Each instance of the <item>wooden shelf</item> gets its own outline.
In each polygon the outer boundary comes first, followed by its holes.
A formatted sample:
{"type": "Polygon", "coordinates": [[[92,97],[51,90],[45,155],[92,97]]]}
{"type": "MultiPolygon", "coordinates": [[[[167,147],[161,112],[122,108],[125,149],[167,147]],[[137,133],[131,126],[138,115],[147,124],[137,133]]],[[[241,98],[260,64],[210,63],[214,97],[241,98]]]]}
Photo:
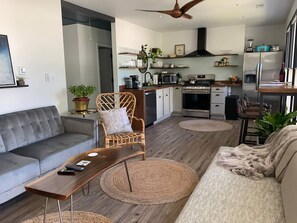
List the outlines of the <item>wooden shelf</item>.
{"type": "Polygon", "coordinates": [[[174,59],[187,58],[186,56],[179,56],[175,57],[157,57],[157,59],[174,59]]]}
{"type": "Polygon", "coordinates": [[[154,67],[150,67],[150,69],[185,69],[190,67],[186,66],[184,67],[176,67],[172,68],[168,67],[169,68],[161,67],[160,68],[154,67]]]}
{"type": "Polygon", "coordinates": [[[223,66],[213,66],[216,67],[220,68],[223,67],[238,67],[238,65],[226,65],[228,66],[225,65],[223,66]]]}
{"type": "Polygon", "coordinates": [[[215,56],[238,56],[240,54],[215,54],[215,56]]]}
{"type": "Polygon", "coordinates": [[[121,55],[125,55],[138,56],[139,54],[138,53],[126,52],[122,52],[118,54],[121,55]]]}
{"type": "Polygon", "coordinates": [[[17,85],[15,86],[8,86],[0,87],[1,88],[18,88],[29,87],[29,85],[17,85]]]}

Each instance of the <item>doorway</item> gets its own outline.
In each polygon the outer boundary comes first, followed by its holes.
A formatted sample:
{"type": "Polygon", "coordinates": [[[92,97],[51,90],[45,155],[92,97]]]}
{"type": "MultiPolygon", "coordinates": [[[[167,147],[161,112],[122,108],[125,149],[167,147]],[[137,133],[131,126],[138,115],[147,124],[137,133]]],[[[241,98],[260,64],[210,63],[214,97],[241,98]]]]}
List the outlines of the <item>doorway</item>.
{"type": "Polygon", "coordinates": [[[113,73],[112,54],[112,49],[107,47],[100,47],[99,45],[98,49],[99,57],[99,65],[100,81],[100,85],[101,93],[107,93],[114,92],[114,84],[113,73]]]}

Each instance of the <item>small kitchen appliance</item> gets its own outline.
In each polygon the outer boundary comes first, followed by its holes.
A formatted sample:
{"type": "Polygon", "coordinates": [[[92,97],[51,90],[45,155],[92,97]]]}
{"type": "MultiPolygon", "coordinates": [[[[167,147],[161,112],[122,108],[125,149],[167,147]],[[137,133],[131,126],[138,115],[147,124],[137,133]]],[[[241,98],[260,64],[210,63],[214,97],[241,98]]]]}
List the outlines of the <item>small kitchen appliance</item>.
{"type": "Polygon", "coordinates": [[[132,82],[132,78],[130,77],[125,77],[125,88],[128,89],[132,89],[133,87],[132,82]]]}
{"type": "Polygon", "coordinates": [[[130,76],[132,79],[132,88],[134,89],[138,89],[139,87],[140,82],[139,81],[139,76],[137,75],[130,75],[130,76]]]}
{"type": "Polygon", "coordinates": [[[253,52],[253,39],[249,39],[247,40],[248,42],[248,48],[247,46],[246,52],[250,53],[248,52],[253,52]]]}

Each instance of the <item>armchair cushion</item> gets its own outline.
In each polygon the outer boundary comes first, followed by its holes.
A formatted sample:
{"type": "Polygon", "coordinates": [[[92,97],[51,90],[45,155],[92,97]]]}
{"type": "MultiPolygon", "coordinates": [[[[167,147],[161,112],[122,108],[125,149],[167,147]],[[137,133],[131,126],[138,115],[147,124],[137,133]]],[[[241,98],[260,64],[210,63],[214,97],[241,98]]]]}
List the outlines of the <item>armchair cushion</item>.
{"type": "Polygon", "coordinates": [[[129,119],[127,115],[126,107],[121,107],[123,108],[114,109],[103,111],[98,111],[101,119],[106,129],[107,135],[118,133],[129,132],[133,132],[129,119]]]}

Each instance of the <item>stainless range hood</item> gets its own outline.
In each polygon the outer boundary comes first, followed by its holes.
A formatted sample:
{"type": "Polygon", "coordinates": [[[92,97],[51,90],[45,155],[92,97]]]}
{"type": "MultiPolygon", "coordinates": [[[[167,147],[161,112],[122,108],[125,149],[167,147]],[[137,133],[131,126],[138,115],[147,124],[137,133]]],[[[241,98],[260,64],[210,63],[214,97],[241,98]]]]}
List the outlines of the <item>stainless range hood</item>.
{"type": "Polygon", "coordinates": [[[206,50],[206,43],[207,35],[207,31],[205,27],[201,28],[198,28],[197,41],[197,50],[185,56],[188,57],[205,57],[214,56],[214,55],[206,50]]]}

